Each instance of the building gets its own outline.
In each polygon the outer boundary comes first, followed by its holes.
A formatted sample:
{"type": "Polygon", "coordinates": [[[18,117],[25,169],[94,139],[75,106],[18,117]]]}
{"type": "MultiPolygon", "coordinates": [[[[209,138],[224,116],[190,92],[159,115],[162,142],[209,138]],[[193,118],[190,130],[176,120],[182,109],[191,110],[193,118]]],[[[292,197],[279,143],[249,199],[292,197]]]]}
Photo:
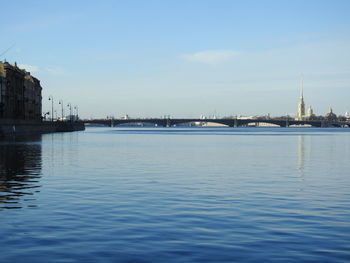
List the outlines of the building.
{"type": "Polygon", "coordinates": [[[26,120],[37,121],[41,121],[41,115],[42,107],[41,102],[42,98],[41,94],[42,88],[39,80],[34,77],[28,72],[22,69],[18,68],[17,64],[12,65],[7,62],[0,62],[0,119],[26,120]]]}
{"type": "Polygon", "coordinates": [[[328,121],[335,121],[337,120],[337,116],[333,111],[332,107],[330,107],[329,110],[330,111],[326,114],[325,119],[328,121]]]}
{"type": "Polygon", "coordinates": [[[310,105],[307,112],[307,114],[306,119],[309,120],[316,120],[317,118],[318,117],[314,114],[313,109],[310,105]]]}
{"type": "Polygon", "coordinates": [[[350,113],[348,112],[345,113],[345,118],[348,120],[350,120],[350,113]]]}
{"type": "Polygon", "coordinates": [[[313,120],[317,119],[316,115],[315,115],[313,110],[311,106],[308,107],[307,114],[305,110],[306,106],[304,101],[303,90],[304,90],[303,83],[303,79],[302,77],[301,84],[301,91],[300,100],[298,106],[297,114],[296,115],[295,120],[299,121],[306,120],[313,120]]]}
{"type": "Polygon", "coordinates": [[[298,109],[295,119],[296,120],[300,121],[304,119],[305,117],[305,106],[303,94],[303,80],[302,78],[301,87],[301,91],[300,100],[298,105],[298,109]]]}

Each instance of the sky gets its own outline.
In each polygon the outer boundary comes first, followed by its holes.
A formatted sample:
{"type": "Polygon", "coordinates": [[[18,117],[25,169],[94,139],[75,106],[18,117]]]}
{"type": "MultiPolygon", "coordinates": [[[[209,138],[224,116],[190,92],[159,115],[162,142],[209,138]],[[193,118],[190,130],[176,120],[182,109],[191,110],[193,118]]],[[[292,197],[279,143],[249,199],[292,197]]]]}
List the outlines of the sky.
{"type": "Polygon", "coordinates": [[[306,106],[311,105],[317,115],[324,115],[331,105],[337,114],[343,114],[350,109],[350,1],[328,0],[311,0],[307,1],[289,0],[260,1],[210,0],[186,0],[70,1],[63,0],[57,1],[8,1],[0,0],[1,11],[0,36],[0,54],[10,48],[0,59],[17,64],[41,80],[43,91],[43,111],[49,111],[51,106],[48,96],[53,96],[55,109],[60,112],[59,100],[78,106],[80,118],[104,118],[109,115],[118,118],[127,114],[131,117],[160,117],[166,115],[173,117],[197,117],[201,115],[222,117],[233,115],[295,115],[300,94],[301,75],[304,75],[304,94],[306,106]]]}

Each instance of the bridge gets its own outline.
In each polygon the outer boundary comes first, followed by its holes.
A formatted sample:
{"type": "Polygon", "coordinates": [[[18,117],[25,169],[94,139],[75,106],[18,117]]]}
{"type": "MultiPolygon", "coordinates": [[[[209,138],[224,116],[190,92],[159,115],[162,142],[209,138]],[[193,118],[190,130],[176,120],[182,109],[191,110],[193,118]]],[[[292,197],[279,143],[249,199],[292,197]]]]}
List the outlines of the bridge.
{"type": "Polygon", "coordinates": [[[230,118],[216,119],[183,118],[146,118],[144,119],[138,118],[136,119],[101,119],[85,120],[84,123],[87,124],[99,124],[111,127],[113,127],[124,124],[152,124],[156,126],[165,127],[170,127],[185,124],[198,122],[203,123],[215,123],[225,125],[231,127],[242,127],[250,125],[254,125],[259,126],[259,124],[264,123],[276,125],[282,127],[289,127],[293,125],[299,126],[304,125],[315,127],[350,127],[350,121],[324,120],[305,120],[299,121],[291,119],[266,119],[262,118],[252,119],[234,119],[230,118]]]}

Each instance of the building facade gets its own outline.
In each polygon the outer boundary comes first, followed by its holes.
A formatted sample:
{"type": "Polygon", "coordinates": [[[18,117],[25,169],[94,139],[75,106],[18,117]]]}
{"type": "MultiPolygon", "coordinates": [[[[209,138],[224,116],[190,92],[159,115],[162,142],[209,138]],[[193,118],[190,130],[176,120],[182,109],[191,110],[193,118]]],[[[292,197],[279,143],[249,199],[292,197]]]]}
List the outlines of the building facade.
{"type": "Polygon", "coordinates": [[[30,120],[33,121],[41,121],[41,115],[42,107],[41,103],[42,99],[42,88],[39,80],[35,78],[28,72],[19,68],[16,64],[12,65],[7,62],[0,62],[0,119],[30,120]]]}

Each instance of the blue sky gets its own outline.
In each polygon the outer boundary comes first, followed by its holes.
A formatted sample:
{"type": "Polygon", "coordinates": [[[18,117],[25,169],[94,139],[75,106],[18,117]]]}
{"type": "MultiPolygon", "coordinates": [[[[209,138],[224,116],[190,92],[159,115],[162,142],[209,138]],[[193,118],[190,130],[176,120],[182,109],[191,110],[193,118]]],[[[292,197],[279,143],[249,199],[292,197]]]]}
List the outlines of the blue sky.
{"type": "Polygon", "coordinates": [[[41,80],[43,88],[43,100],[44,110],[49,108],[48,96],[52,94],[56,101],[60,99],[78,106],[81,116],[86,118],[112,116],[119,117],[127,113],[133,117],[159,117],[166,114],[176,117],[196,117],[201,114],[210,115],[215,113],[219,116],[236,115],[270,114],[275,115],[296,114],[300,84],[300,74],[304,73],[305,85],[305,100],[307,105],[312,105],[316,114],[324,114],[331,105],[337,113],[343,114],[350,109],[350,1],[294,1],[233,1],[215,0],[121,1],[0,1],[2,12],[0,53],[15,43],[14,47],[0,59],[16,62],[41,80]]]}

